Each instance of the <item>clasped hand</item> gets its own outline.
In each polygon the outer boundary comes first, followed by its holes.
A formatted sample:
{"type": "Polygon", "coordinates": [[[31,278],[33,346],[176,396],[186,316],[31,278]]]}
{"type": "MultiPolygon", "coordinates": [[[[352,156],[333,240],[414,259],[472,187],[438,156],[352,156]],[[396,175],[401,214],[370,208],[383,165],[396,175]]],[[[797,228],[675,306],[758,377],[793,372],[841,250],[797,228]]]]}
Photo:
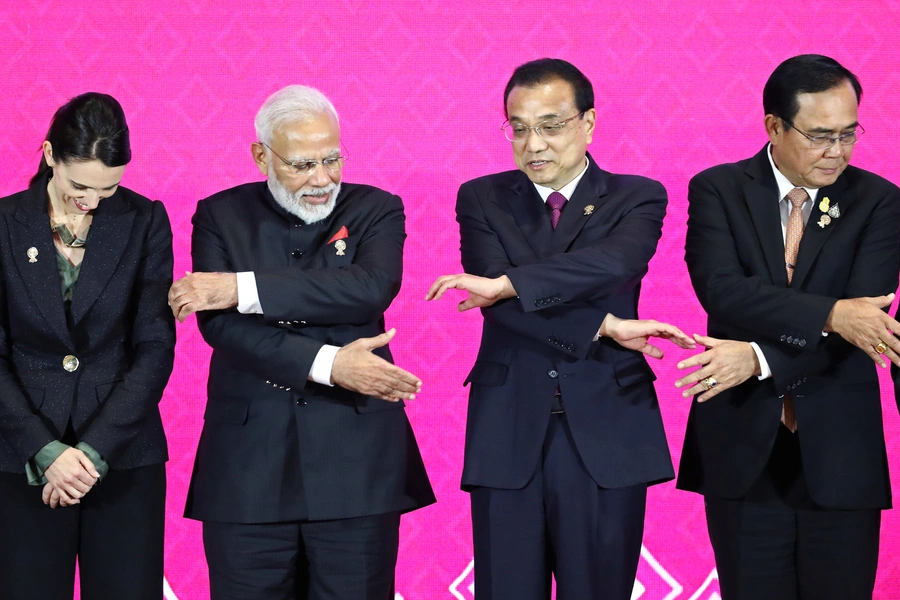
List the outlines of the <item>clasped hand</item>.
{"type": "Polygon", "coordinates": [[[181,322],[195,312],[209,310],[222,310],[234,307],[238,305],[237,276],[233,273],[222,273],[186,272],[184,277],[174,282],[169,290],[168,303],[175,317],[181,322]]]}
{"type": "Polygon", "coordinates": [[[760,375],[760,366],[756,355],[750,343],[719,339],[693,334],[696,342],[706,347],[705,351],[678,363],[677,368],[683,370],[698,366],[702,367],[675,382],[675,387],[692,386],[682,392],[682,396],[686,398],[698,394],[702,394],[696,399],[700,402],[704,402],[728,389],[739,385],[754,375],[760,375]],[[703,382],[712,377],[716,385],[710,386],[703,382]]]}
{"type": "Polygon", "coordinates": [[[44,471],[48,482],[44,487],[42,493],[42,501],[52,508],[63,507],[79,504],[81,499],[90,491],[100,476],[90,459],[80,450],[76,448],[68,448],[44,471]]]}
{"type": "Polygon", "coordinates": [[[517,292],[506,274],[496,278],[489,278],[463,273],[461,274],[441,276],[434,282],[425,297],[426,301],[439,300],[448,289],[457,289],[467,291],[469,296],[457,305],[460,312],[475,308],[488,307],[501,300],[517,296],[517,292]]]}

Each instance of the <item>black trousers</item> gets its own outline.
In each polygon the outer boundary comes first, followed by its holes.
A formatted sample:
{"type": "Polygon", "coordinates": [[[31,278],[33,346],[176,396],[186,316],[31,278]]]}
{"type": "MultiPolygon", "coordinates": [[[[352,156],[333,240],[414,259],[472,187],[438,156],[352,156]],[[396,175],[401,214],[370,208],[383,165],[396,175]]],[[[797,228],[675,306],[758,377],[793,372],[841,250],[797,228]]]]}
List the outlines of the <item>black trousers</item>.
{"type": "Polygon", "coordinates": [[[811,500],[805,481],[797,436],[782,426],[778,433],[772,455],[760,478],[742,500],[734,500],[706,497],[707,524],[718,571],[722,600],[863,600],[872,598],[879,551],[880,510],[830,510],[817,505],[811,500]]]}
{"type": "Polygon", "coordinates": [[[211,600],[394,600],[394,574],[398,552],[400,513],[394,513],[329,521],[309,521],[261,524],[203,522],[203,541],[209,568],[211,600]]]}
{"type": "Polygon", "coordinates": [[[28,486],[24,474],[0,473],[0,597],[4,600],[73,600],[76,555],[79,567],[82,600],[161,600],[163,592],[163,567],[166,479],[165,464],[161,464],[125,471],[111,471],[77,505],[52,509],[42,503],[42,486],[28,486]]]}
{"type": "Polygon", "coordinates": [[[576,450],[566,418],[563,413],[551,415],[541,460],[532,479],[524,489],[508,490],[479,487],[470,490],[475,562],[475,587],[477,600],[550,600],[551,575],[556,576],[557,600],[630,600],[640,555],[646,503],[646,484],[616,489],[601,489],[588,473],[576,450]]]}

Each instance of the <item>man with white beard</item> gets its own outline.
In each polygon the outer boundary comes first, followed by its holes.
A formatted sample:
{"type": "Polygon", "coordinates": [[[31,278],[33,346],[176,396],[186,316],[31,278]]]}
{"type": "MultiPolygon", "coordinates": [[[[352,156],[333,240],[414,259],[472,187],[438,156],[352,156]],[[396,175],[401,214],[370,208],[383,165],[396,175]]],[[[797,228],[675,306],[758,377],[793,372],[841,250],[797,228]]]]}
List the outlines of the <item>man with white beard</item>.
{"type": "Polygon", "coordinates": [[[385,331],[383,314],[400,289],[405,218],[400,198],[370,186],[341,183],[342,161],[338,116],[330,101],[316,89],[291,85],[270,96],[255,119],[258,141],[252,144],[253,159],[268,181],[240,185],[199,202],[193,220],[192,252],[194,271],[172,285],[168,301],[179,321],[196,312],[201,334],[212,348],[206,412],[184,516],[202,521],[212,600],[350,599],[392,598],[401,514],[435,501],[402,401],[414,399],[422,387],[419,378],[394,365],[387,345],[396,330],[385,331]]]}

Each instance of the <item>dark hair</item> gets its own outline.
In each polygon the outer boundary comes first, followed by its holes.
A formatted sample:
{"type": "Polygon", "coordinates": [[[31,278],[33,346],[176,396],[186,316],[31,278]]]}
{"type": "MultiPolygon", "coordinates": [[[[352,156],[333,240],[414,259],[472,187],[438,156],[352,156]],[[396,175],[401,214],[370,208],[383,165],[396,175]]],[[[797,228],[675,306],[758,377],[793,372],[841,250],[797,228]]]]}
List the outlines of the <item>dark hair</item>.
{"type": "MultiPolygon", "coordinates": [[[[90,92],[75,97],[59,108],[54,115],[45,139],[51,143],[54,162],[66,163],[99,160],[108,167],[116,167],[128,164],[131,159],[129,131],[122,106],[113,97],[105,94],[90,92]]],[[[38,170],[30,181],[32,185],[43,177],[50,168],[42,154],[38,170]]]]}
{"type": "Polygon", "coordinates": [[[862,90],[859,80],[855,75],[832,58],[814,54],[807,54],[790,58],[781,63],[770,76],[763,90],[763,103],[765,114],[771,114],[791,123],[799,110],[797,99],[798,94],[824,92],[841,86],[848,81],[855,90],[858,103],[861,97],[862,90]]]}
{"type": "Polygon", "coordinates": [[[521,65],[515,69],[504,91],[504,114],[508,117],[506,106],[509,94],[516,86],[527,87],[533,87],[556,80],[561,80],[570,84],[573,90],[576,108],[580,113],[594,108],[594,94],[592,85],[585,75],[573,65],[565,60],[549,58],[542,58],[521,65]]]}

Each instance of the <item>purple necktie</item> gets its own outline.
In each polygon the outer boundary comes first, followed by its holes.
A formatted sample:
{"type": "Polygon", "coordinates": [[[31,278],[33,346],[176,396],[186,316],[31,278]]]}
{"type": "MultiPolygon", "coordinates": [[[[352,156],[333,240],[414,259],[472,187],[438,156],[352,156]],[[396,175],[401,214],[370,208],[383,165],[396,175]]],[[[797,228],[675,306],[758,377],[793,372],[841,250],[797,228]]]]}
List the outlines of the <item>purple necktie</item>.
{"type": "Polygon", "coordinates": [[[563,208],[567,201],[564,195],[555,191],[551,193],[547,199],[547,204],[552,208],[551,217],[551,224],[553,229],[555,230],[560,220],[562,208],[563,208]]]}

